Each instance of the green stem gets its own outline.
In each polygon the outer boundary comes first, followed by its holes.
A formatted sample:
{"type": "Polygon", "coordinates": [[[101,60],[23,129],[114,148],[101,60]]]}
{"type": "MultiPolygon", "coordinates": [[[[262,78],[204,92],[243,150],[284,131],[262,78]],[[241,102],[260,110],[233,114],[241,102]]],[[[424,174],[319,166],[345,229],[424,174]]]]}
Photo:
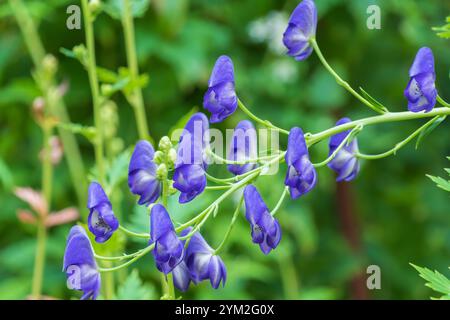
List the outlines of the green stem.
{"type": "Polygon", "coordinates": [[[37,228],[37,242],[35,256],[34,269],[32,281],[32,295],[34,299],[40,299],[41,295],[42,287],[43,277],[45,262],[46,243],[47,235],[46,228],[43,221],[39,221],[37,228]]]}
{"type": "Polygon", "coordinates": [[[282,129],[274,125],[268,121],[267,120],[263,120],[259,118],[255,115],[247,108],[245,106],[239,98],[238,101],[238,107],[249,117],[256,122],[266,127],[280,132],[287,135],[289,134],[289,131],[282,129]]]}
{"type": "Polygon", "coordinates": [[[391,155],[396,153],[397,151],[408,143],[418,135],[424,130],[433,124],[440,116],[435,116],[435,117],[416,130],[410,135],[405,139],[398,143],[391,149],[383,153],[374,155],[370,155],[359,153],[355,155],[359,158],[370,160],[380,159],[391,155]]]}
{"type": "MultiPolygon", "coordinates": [[[[123,4],[124,12],[122,18],[126,48],[127,61],[131,79],[132,82],[136,84],[139,76],[139,71],[136,53],[135,36],[133,18],[131,10],[131,4],[130,0],[123,0],[123,4]]],[[[140,87],[137,85],[131,94],[129,101],[133,108],[139,136],[140,139],[150,139],[142,91],[140,87]]]]}
{"type": "Polygon", "coordinates": [[[110,268],[100,268],[98,269],[100,272],[107,273],[119,270],[126,267],[130,265],[148,253],[154,249],[154,244],[152,244],[147,247],[139,252],[138,254],[128,261],[123,264],[110,268]]]}
{"type": "Polygon", "coordinates": [[[317,168],[320,167],[327,165],[327,164],[333,160],[341,149],[347,144],[350,139],[353,139],[355,131],[356,132],[358,132],[362,130],[362,127],[356,127],[352,129],[352,130],[345,138],[341,143],[329,157],[323,161],[319,163],[314,163],[313,166],[317,168]]]}
{"type": "Polygon", "coordinates": [[[207,148],[206,153],[217,161],[219,165],[220,164],[243,165],[249,163],[258,163],[265,160],[269,160],[273,159],[273,158],[278,155],[263,156],[255,158],[251,158],[243,160],[229,160],[219,156],[211,150],[207,148]]]}
{"type": "Polygon", "coordinates": [[[342,124],[323,131],[316,134],[313,134],[306,138],[308,146],[311,146],[331,136],[344,131],[352,129],[358,126],[364,126],[382,123],[394,122],[418,119],[435,117],[436,116],[441,116],[450,115],[450,108],[435,108],[431,111],[427,113],[422,112],[418,113],[408,112],[409,111],[391,113],[391,112],[376,116],[361,119],[342,124]]]}
{"type": "Polygon", "coordinates": [[[289,187],[286,186],[283,190],[282,194],[279,199],[279,200],[274,208],[271,212],[272,217],[273,216],[277,213],[281,206],[283,202],[289,191],[289,187]]]}
{"type": "MultiPolygon", "coordinates": [[[[26,46],[35,67],[39,71],[42,67],[42,61],[44,60],[46,53],[33,20],[26,8],[21,0],[10,0],[10,6],[17,21],[23,37],[26,46]]],[[[80,208],[84,207],[86,201],[85,191],[86,187],[85,174],[85,170],[76,139],[73,133],[58,128],[58,133],[64,146],[65,158],[71,175],[73,186],[75,190],[80,208]]],[[[67,112],[67,109],[62,98],[58,97],[48,100],[46,103],[51,113],[61,121],[65,123],[70,123],[70,119],[67,112]]],[[[47,83],[38,84],[47,96],[57,91],[54,78],[47,83]]]]}
{"type": "Polygon", "coordinates": [[[319,47],[315,38],[311,38],[310,42],[314,49],[319,59],[324,66],[327,70],[335,79],[337,83],[343,87],[364,104],[373,110],[379,113],[383,114],[384,112],[378,108],[374,106],[367,100],[359,94],[344,80],[340,77],[328,63],[324,57],[319,47]]]}
{"type": "Polygon", "coordinates": [[[239,214],[241,206],[242,206],[244,200],[244,196],[242,195],[240,199],[233,215],[229,226],[226,232],[222,241],[216,249],[214,254],[216,255],[219,254],[219,253],[224,246],[229,237],[239,214]]]}
{"type": "Polygon", "coordinates": [[[145,233],[139,233],[131,231],[121,225],[119,225],[119,229],[122,231],[126,234],[130,236],[136,237],[138,238],[142,238],[149,239],[150,237],[150,235],[145,233]]]}
{"type": "Polygon", "coordinates": [[[447,103],[443,98],[438,95],[437,96],[437,100],[441,105],[445,107],[450,108],[450,103],[447,103]]]}
{"type": "Polygon", "coordinates": [[[104,185],[105,179],[103,132],[102,123],[100,113],[101,104],[99,92],[99,85],[96,70],[95,43],[93,25],[93,18],[90,11],[87,0],[81,0],[83,13],[84,25],[87,49],[88,53],[87,62],[87,69],[91,91],[93,101],[94,121],[97,132],[95,142],[95,154],[98,173],[98,179],[100,184],[104,185]]]}

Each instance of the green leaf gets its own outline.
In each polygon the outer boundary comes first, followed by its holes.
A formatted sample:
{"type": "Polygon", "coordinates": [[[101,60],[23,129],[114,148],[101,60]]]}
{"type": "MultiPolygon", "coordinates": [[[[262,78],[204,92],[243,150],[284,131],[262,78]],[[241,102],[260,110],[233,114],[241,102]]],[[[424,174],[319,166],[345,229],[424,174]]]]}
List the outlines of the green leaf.
{"type": "Polygon", "coordinates": [[[419,146],[423,139],[427,136],[445,120],[446,116],[442,116],[442,117],[437,118],[432,124],[428,126],[423,130],[420,133],[417,139],[415,147],[417,150],[419,146]]]}
{"type": "Polygon", "coordinates": [[[433,271],[429,269],[420,267],[410,263],[410,265],[414,267],[419,273],[420,276],[428,282],[425,285],[437,292],[442,293],[446,296],[450,296],[450,280],[446,277],[437,271],[433,271]]]}
{"type": "Polygon", "coordinates": [[[446,191],[450,192],[450,180],[446,180],[443,178],[435,176],[429,175],[425,175],[429,178],[434,182],[436,183],[438,187],[446,191]]]}
{"type": "Polygon", "coordinates": [[[112,162],[108,169],[108,190],[110,193],[121,183],[126,180],[128,174],[128,170],[127,170],[131,154],[131,150],[127,149],[118,155],[112,162]]]}
{"type": "Polygon", "coordinates": [[[135,268],[128,276],[124,283],[118,288],[117,295],[117,300],[148,300],[156,298],[154,287],[148,284],[143,283],[139,276],[138,272],[135,268]]]}
{"type": "Polygon", "coordinates": [[[75,134],[79,134],[82,135],[92,142],[95,137],[96,133],[96,129],[94,127],[88,126],[84,126],[79,124],[71,123],[58,123],[57,125],[58,127],[69,131],[75,134]]]}
{"type": "Polygon", "coordinates": [[[0,181],[2,184],[4,188],[4,189],[9,190],[13,187],[14,183],[13,176],[11,171],[5,162],[0,158],[0,181]]]}
{"type": "Polygon", "coordinates": [[[450,39],[450,17],[449,15],[446,19],[447,24],[440,27],[435,27],[431,29],[434,31],[436,31],[437,36],[438,36],[445,39],[450,39]]]}
{"type": "Polygon", "coordinates": [[[369,94],[361,87],[359,88],[364,98],[367,100],[375,107],[379,110],[383,112],[389,112],[389,111],[384,105],[374,98],[369,94]]]}
{"type": "Polygon", "coordinates": [[[168,137],[176,139],[177,142],[179,138],[180,137],[172,137],[173,133],[177,130],[183,129],[193,114],[197,112],[198,111],[198,107],[193,107],[191,110],[181,117],[179,119],[169,130],[168,137]]]}
{"type": "MultiPolygon", "coordinates": [[[[123,4],[123,0],[109,0],[102,3],[102,8],[104,12],[105,12],[113,18],[119,20],[121,20],[124,10],[123,4]]],[[[151,0],[130,0],[131,4],[131,9],[133,17],[143,17],[148,8],[151,0]]]]}

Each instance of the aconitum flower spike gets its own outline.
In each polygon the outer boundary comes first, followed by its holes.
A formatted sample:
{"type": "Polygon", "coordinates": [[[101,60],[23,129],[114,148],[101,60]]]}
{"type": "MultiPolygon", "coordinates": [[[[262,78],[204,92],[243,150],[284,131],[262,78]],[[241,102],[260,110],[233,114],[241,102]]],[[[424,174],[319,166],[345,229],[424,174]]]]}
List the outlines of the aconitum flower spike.
{"type": "MultiPolygon", "coordinates": [[[[185,261],[190,272],[191,278],[194,283],[197,284],[201,281],[209,279],[212,287],[217,290],[221,282],[224,287],[227,274],[225,265],[220,257],[214,253],[214,251],[205,240],[199,232],[196,232],[190,239],[186,253],[185,261]]],[[[192,228],[188,228],[183,231],[182,235],[186,235],[193,230],[192,228]]]]}
{"type": "Polygon", "coordinates": [[[404,94],[408,101],[408,109],[412,112],[418,112],[423,111],[428,112],[432,110],[436,103],[437,93],[435,86],[435,80],[436,78],[433,53],[431,49],[423,46],[418,52],[412,65],[409,71],[410,80],[404,92],[404,94]]]}
{"type": "Polygon", "coordinates": [[[303,0],[295,9],[291,15],[289,21],[288,26],[283,35],[283,42],[288,50],[287,54],[299,61],[303,60],[309,57],[313,50],[312,46],[310,44],[310,39],[315,37],[317,22],[317,10],[314,1],[310,0],[303,0]]]}
{"type": "Polygon", "coordinates": [[[173,178],[174,182],[173,187],[181,192],[179,199],[179,203],[185,203],[190,201],[203,192],[206,186],[206,175],[205,171],[207,167],[206,158],[204,151],[209,141],[209,124],[206,116],[202,113],[196,113],[189,120],[184,129],[179,141],[177,160],[175,164],[175,170],[173,178]]]}
{"type": "Polygon", "coordinates": [[[84,229],[80,226],[73,226],[70,231],[67,241],[64,255],[63,270],[66,274],[68,279],[68,284],[71,290],[72,289],[83,291],[82,299],[96,299],[99,293],[101,285],[101,278],[95,261],[92,247],[88,237],[84,229]]]}
{"type": "MultiPolygon", "coordinates": [[[[356,155],[358,151],[358,146],[357,139],[353,138],[351,142],[345,145],[327,165],[338,174],[336,181],[350,181],[354,179],[357,175],[360,169],[360,165],[356,155]]],[[[329,156],[333,153],[348,135],[350,134],[351,130],[348,130],[334,135],[330,138],[329,147],[329,156]]],[[[342,118],[336,122],[336,126],[352,121],[348,118],[342,118]]]]}
{"type": "Polygon", "coordinates": [[[150,243],[156,244],[152,253],[155,259],[156,265],[159,271],[167,274],[172,271],[175,267],[181,263],[184,253],[184,246],[182,241],[178,239],[173,225],[169,215],[164,206],[160,204],[157,204],[152,207],[150,217],[151,224],[150,235],[150,243]]]}
{"type": "Polygon", "coordinates": [[[88,218],[88,228],[95,236],[95,242],[102,243],[108,240],[117,229],[119,225],[119,223],[114,214],[111,203],[100,184],[96,182],[92,182],[89,187],[88,192],[88,196],[87,207],[90,211],[88,218]]]}
{"type": "Polygon", "coordinates": [[[213,123],[221,122],[235,111],[237,107],[237,96],[235,91],[234,68],[232,60],[228,56],[222,55],[217,60],[211,74],[208,84],[208,89],[204,96],[203,107],[211,113],[210,121],[213,123]]]}
{"type": "Polygon", "coordinates": [[[157,166],[154,162],[154,147],[147,141],[141,140],[136,145],[130,160],[128,172],[128,183],[131,193],[141,196],[138,202],[139,205],[148,205],[155,202],[159,198],[161,191],[161,182],[156,177],[157,166]]]}
{"type": "Polygon", "coordinates": [[[309,158],[309,154],[308,150],[302,129],[297,127],[291,129],[288,138],[288,145],[285,160],[288,166],[288,169],[285,180],[285,185],[289,187],[291,199],[295,199],[309,192],[315,185],[317,181],[317,173],[309,158]]]}
{"type": "MultiPolygon", "coordinates": [[[[254,158],[257,156],[257,138],[256,131],[252,123],[248,120],[244,120],[238,123],[234,131],[232,141],[229,152],[228,159],[234,161],[242,161],[254,158]]],[[[236,164],[231,164],[227,165],[228,170],[232,173],[236,175],[240,175],[249,171],[255,168],[257,164],[255,163],[247,163],[242,165],[236,164]]]]}
{"type": "Polygon", "coordinates": [[[271,250],[276,248],[281,239],[281,229],[277,220],[271,214],[258,191],[253,185],[248,185],[244,190],[244,198],[246,210],[246,218],[249,222],[252,229],[251,233],[253,242],[259,245],[262,252],[267,255],[271,250]]]}

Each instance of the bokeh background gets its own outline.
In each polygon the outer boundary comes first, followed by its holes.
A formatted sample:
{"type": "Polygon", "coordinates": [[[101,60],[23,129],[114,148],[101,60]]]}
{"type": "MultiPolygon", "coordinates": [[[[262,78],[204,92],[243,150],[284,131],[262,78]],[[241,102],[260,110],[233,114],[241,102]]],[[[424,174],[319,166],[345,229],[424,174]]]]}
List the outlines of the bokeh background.
{"type": "MultiPolygon", "coordinates": [[[[228,281],[225,287],[214,291],[207,282],[192,288],[183,297],[198,299],[337,299],[360,298],[385,299],[426,299],[432,294],[409,263],[427,266],[448,275],[450,248],[449,194],[437,188],[425,175],[443,175],[443,168],[448,166],[450,125],[444,122],[415,150],[413,142],[392,157],[376,161],[363,161],[360,176],[352,183],[335,184],[333,172],[325,168],[319,170],[319,182],[315,191],[296,201],[286,201],[278,216],[284,232],[279,248],[265,257],[251,241],[249,226],[241,216],[222,255],[228,269],[228,281]],[[381,289],[369,291],[366,287],[366,267],[373,264],[381,267],[381,289]]],[[[290,13],[297,4],[298,0],[151,0],[148,6],[144,5],[135,21],[137,50],[141,73],[149,74],[149,82],[144,91],[150,133],[155,140],[162,137],[192,110],[199,110],[211,68],[219,55],[226,54],[234,60],[238,95],[254,113],[283,127],[301,126],[305,131],[317,132],[332,126],[338,118],[345,115],[355,119],[373,114],[335,83],[314,54],[303,63],[286,56],[281,37],[290,13]]],[[[355,87],[361,86],[394,111],[407,110],[403,92],[408,80],[408,70],[416,52],[422,46],[430,46],[435,54],[438,90],[443,98],[450,99],[450,41],[437,37],[431,27],[445,24],[445,17],[450,14],[450,3],[446,0],[415,1],[411,0],[317,0],[319,15],[317,38],[324,54],[332,65],[355,87]],[[382,17],[380,30],[369,30],[366,26],[368,4],[380,5],[382,17]]],[[[39,157],[42,134],[31,114],[31,104],[40,93],[31,76],[33,66],[7,1],[1,1],[0,9],[0,299],[24,299],[30,294],[35,245],[36,227],[19,222],[16,210],[27,206],[12,193],[14,185],[40,188],[41,168],[39,157]]],[[[73,123],[92,125],[93,121],[87,74],[79,62],[62,54],[60,48],[70,49],[84,41],[84,30],[68,30],[66,8],[77,1],[56,0],[30,1],[24,1],[39,26],[39,32],[46,49],[59,59],[58,79],[70,85],[64,99],[73,123]]],[[[137,263],[116,275],[117,298],[159,298],[159,276],[151,256],[147,255],[137,263]]],[[[66,299],[80,297],[66,288],[62,264],[65,241],[70,225],[63,225],[49,230],[43,293],[47,296],[66,299]]],[[[120,21],[103,12],[95,21],[95,30],[98,66],[115,70],[126,64],[122,27],[120,21]]],[[[367,127],[358,138],[362,152],[373,153],[385,151],[417,128],[422,121],[367,127]]],[[[112,96],[117,105],[118,127],[114,150],[124,158],[113,168],[127,172],[127,159],[122,152],[138,141],[133,111],[121,94],[112,96]]],[[[122,223],[136,230],[146,231],[149,223],[145,212],[134,206],[135,201],[123,179],[115,200],[122,223]]],[[[54,184],[51,207],[56,210],[78,205],[66,163],[62,161],[55,169],[54,184]]],[[[213,245],[220,243],[234,208],[235,200],[225,202],[216,218],[209,221],[203,229],[204,236],[213,245]]],[[[176,221],[184,221],[220,194],[211,190],[183,208],[177,205],[175,196],[169,205],[176,221]]],[[[260,179],[258,186],[270,208],[276,203],[283,187],[284,166],[279,175],[260,179]]],[[[94,164],[93,148],[85,137],[77,136],[85,165],[89,170],[94,164]]],[[[310,150],[313,161],[320,161],[327,156],[327,143],[321,143],[310,150]]],[[[223,129],[230,128],[246,116],[239,111],[216,127],[223,129]]],[[[115,239],[128,252],[135,251],[146,243],[115,239]]],[[[211,169],[218,176],[227,176],[225,168],[216,166],[211,169]]],[[[85,183],[87,177],[79,176],[79,183],[85,183]]],[[[80,208],[81,215],[86,217],[87,209],[80,208]]]]}

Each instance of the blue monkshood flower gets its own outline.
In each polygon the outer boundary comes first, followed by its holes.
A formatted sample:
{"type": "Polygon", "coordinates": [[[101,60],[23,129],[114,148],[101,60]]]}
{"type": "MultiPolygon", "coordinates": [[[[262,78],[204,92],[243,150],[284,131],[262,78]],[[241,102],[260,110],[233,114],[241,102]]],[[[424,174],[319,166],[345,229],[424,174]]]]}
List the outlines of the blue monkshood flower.
{"type": "Polygon", "coordinates": [[[276,248],[281,239],[281,229],[277,220],[271,214],[258,191],[253,185],[248,185],[244,190],[244,198],[246,210],[246,218],[249,222],[252,229],[251,233],[253,242],[259,245],[262,252],[267,255],[271,250],[276,248]]]}
{"type": "Polygon", "coordinates": [[[164,206],[160,204],[157,204],[152,207],[150,217],[151,221],[150,238],[150,242],[155,244],[154,250],[152,251],[158,270],[166,274],[172,271],[176,266],[180,264],[183,259],[184,251],[184,246],[182,241],[178,239],[173,225],[169,215],[164,206]]]}
{"type": "Polygon", "coordinates": [[[189,287],[191,280],[190,272],[184,260],[183,260],[172,271],[174,284],[176,288],[183,292],[187,291],[189,287]]]}
{"type": "MultiPolygon", "coordinates": [[[[354,179],[357,175],[360,169],[360,165],[356,155],[358,151],[358,146],[357,139],[353,138],[351,142],[345,145],[327,165],[338,174],[336,181],[350,181],[354,179]]],[[[329,147],[329,156],[333,153],[348,135],[349,135],[351,130],[348,130],[334,135],[330,138],[329,147]]],[[[336,126],[347,123],[351,121],[349,118],[342,118],[336,122],[336,126]]]]}
{"type": "Polygon", "coordinates": [[[64,255],[63,270],[66,274],[68,278],[68,284],[71,290],[72,289],[84,291],[81,299],[96,299],[99,293],[101,285],[101,278],[95,261],[92,247],[88,237],[84,229],[80,226],[73,226],[70,231],[67,241],[64,255]]]}
{"type": "Polygon", "coordinates": [[[237,107],[237,98],[235,90],[234,69],[232,60],[228,56],[222,55],[217,59],[208,83],[208,89],[204,96],[203,104],[205,109],[211,113],[210,121],[213,123],[221,122],[235,111],[237,107]]]}
{"type": "Polygon", "coordinates": [[[409,71],[410,80],[404,92],[404,94],[408,101],[408,109],[412,112],[418,112],[423,111],[428,112],[432,110],[436,103],[437,93],[435,86],[435,82],[436,76],[435,71],[433,54],[431,49],[423,46],[418,52],[412,65],[409,71]]]}
{"type": "Polygon", "coordinates": [[[309,158],[309,154],[302,129],[295,127],[291,129],[288,138],[288,143],[287,152],[285,156],[285,160],[288,166],[288,169],[285,180],[285,185],[289,187],[291,199],[295,199],[308,192],[314,187],[317,181],[317,173],[309,158]]]}
{"type": "Polygon", "coordinates": [[[306,59],[311,55],[313,49],[309,42],[311,38],[315,37],[317,22],[317,10],[314,1],[310,0],[303,0],[295,9],[291,15],[289,21],[288,26],[283,35],[283,42],[288,50],[287,54],[299,61],[306,59]]]}
{"type": "MultiPolygon", "coordinates": [[[[186,253],[185,261],[190,273],[192,281],[196,284],[204,280],[209,279],[211,284],[214,289],[218,288],[221,282],[223,287],[225,285],[227,273],[226,268],[222,260],[219,256],[214,254],[214,251],[208,244],[199,232],[196,232],[190,239],[186,253]]],[[[184,236],[191,232],[193,228],[188,228],[183,231],[182,235],[184,236]]]]}
{"type": "Polygon", "coordinates": [[[117,229],[119,225],[119,223],[114,214],[111,203],[100,184],[96,182],[92,182],[89,187],[88,196],[87,207],[90,211],[88,218],[88,228],[95,236],[95,242],[102,243],[108,240],[117,229]]]}
{"type": "Polygon", "coordinates": [[[161,194],[161,182],[156,177],[157,165],[153,162],[154,154],[153,146],[147,141],[141,140],[136,145],[129,164],[128,177],[128,184],[132,193],[140,196],[138,203],[140,205],[148,205],[155,202],[161,194]]]}
{"type": "Polygon", "coordinates": [[[204,151],[209,141],[209,124],[206,116],[202,113],[195,113],[190,119],[186,125],[180,138],[178,148],[178,154],[173,178],[174,182],[173,187],[181,192],[179,199],[179,203],[185,203],[190,201],[203,192],[206,186],[206,175],[205,171],[207,167],[205,152],[204,151]]]}
{"type": "MultiPolygon", "coordinates": [[[[244,120],[239,122],[234,131],[231,145],[230,146],[230,151],[228,157],[229,160],[236,161],[242,161],[257,157],[257,138],[256,131],[252,123],[248,120],[244,120]]],[[[255,163],[248,163],[241,165],[235,164],[231,164],[227,165],[228,170],[232,173],[236,175],[240,175],[249,171],[255,168],[257,164],[255,163]]]]}

